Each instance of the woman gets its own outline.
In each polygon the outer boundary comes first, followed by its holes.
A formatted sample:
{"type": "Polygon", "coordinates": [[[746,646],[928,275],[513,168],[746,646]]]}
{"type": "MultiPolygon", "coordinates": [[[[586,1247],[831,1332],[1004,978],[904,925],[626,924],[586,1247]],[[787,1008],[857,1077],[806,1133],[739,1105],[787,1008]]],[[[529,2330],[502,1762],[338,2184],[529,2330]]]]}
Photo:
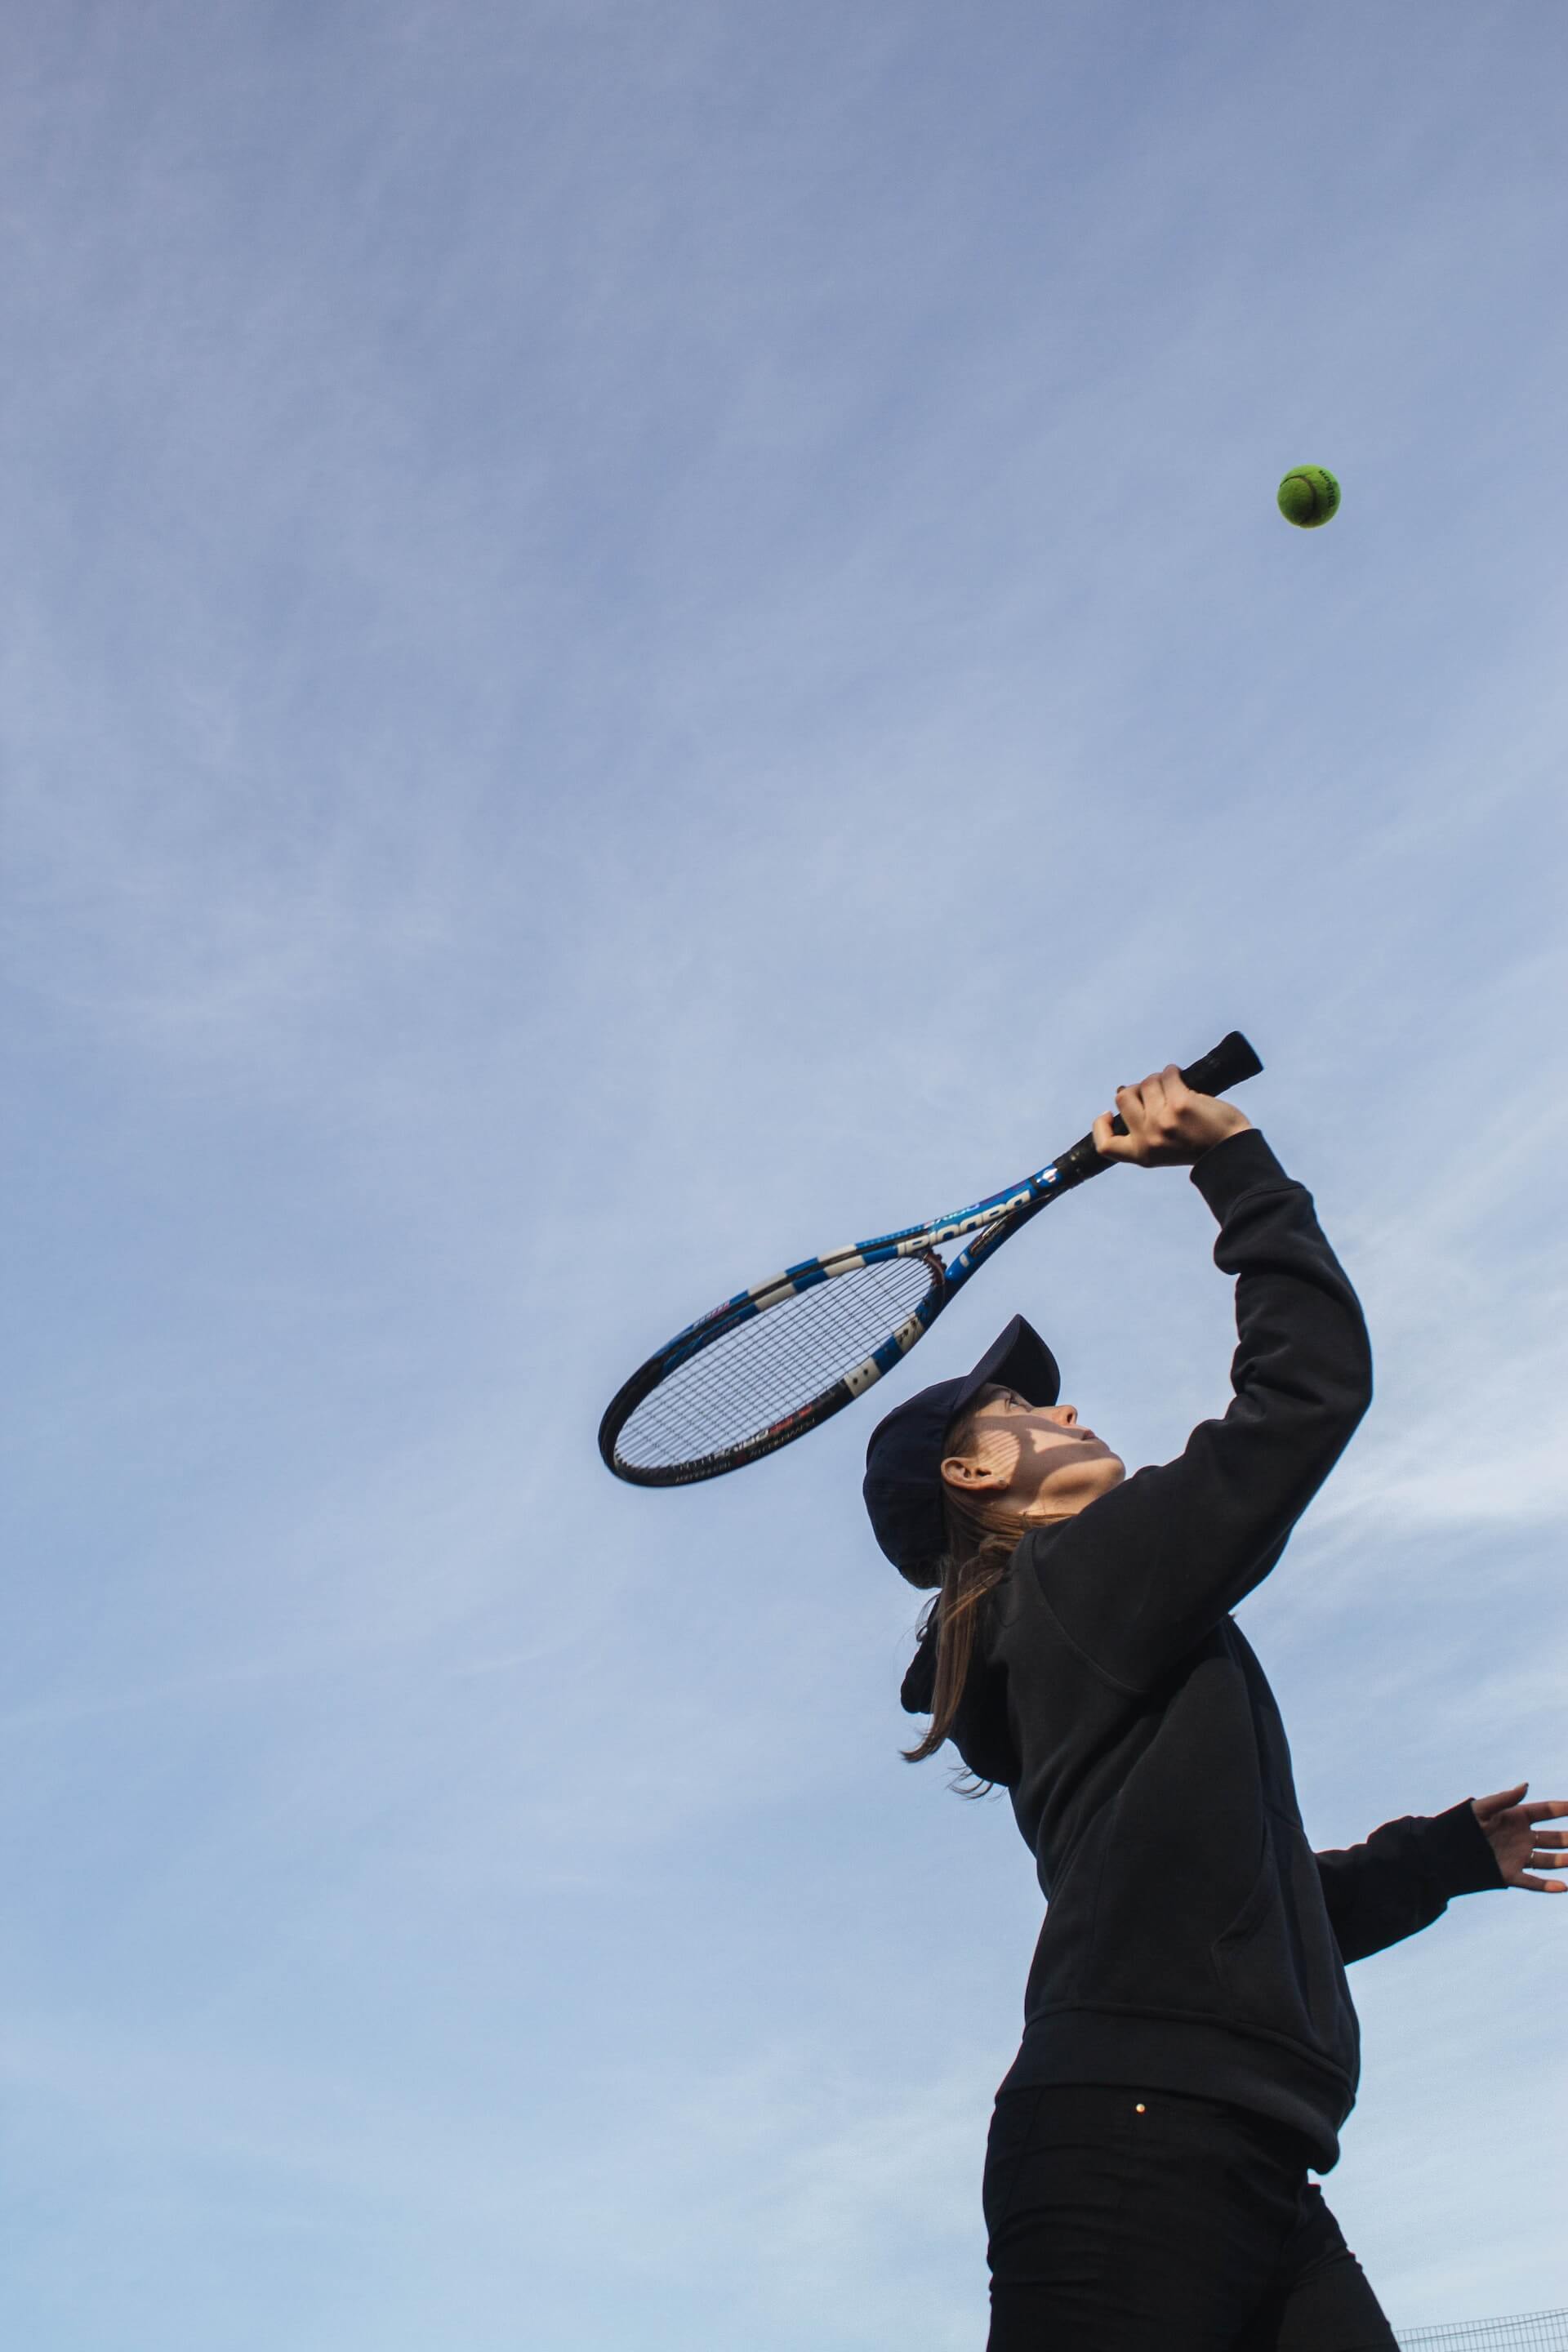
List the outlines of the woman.
{"type": "Polygon", "coordinates": [[[1127,1133],[1096,1121],[1099,1150],[1143,1167],[1184,1165],[1220,1224],[1215,1261],[1237,1280],[1234,1401],[1223,1420],[1202,1423],[1177,1461],[1128,1476],[1119,1457],[1063,1404],[1051,1351],[1018,1317],[967,1377],[930,1387],[881,1422],[869,1446],[865,1496],[879,1544],[911,1582],[941,1587],[904,1686],[904,1706],[933,1718],[912,1759],[952,1739],[977,1780],[1005,1783],[1049,1906],[1026,1986],[1023,2045],[997,2095],[984,2174],[994,2352],[1369,2352],[1395,2339],[1309,2171],[1329,2171],[1357,2084],[1359,2035],[1342,1966],[1428,1925],[1456,1895],[1531,1879],[1568,1840],[1534,1825],[1568,1804],[1521,1805],[1523,1787],[1428,1818],[1394,1821],[1349,1852],[1313,1855],[1302,1832],[1283,1725],[1261,1668],[1229,1613],[1268,1574],[1371,1401],[1370,1358],[1360,1305],[1317,1224],[1311,1201],[1234,1105],[1189,1092],[1174,1066],[1116,1097],[1127,1133]]]}

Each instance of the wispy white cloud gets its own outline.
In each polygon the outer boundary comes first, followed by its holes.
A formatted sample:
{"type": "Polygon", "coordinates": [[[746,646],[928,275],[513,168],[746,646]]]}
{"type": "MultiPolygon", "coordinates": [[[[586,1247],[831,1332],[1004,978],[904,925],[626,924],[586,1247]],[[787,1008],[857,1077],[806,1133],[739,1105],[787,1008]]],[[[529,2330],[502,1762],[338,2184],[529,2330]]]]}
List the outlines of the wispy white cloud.
{"type": "MultiPolygon", "coordinates": [[[[994,14],[475,6],[219,16],[156,0],[134,33],[65,9],[26,28],[0,95],[6,205],[0,657],[21,1307],[8,1506],[19,1520],[3,1698],[8,2069],[32,2198],[16,2329],[86,2352],[173,2274],[143,2331],[169,2352],[342,2352],[535,2342],[573,2351],[973,2342],[984,2311],[977,2176],[989,2090],[1009,2060],[1038,1899],[1005,1805],[963,1809],[898,1759],[897,1679],[913,1614],[857,1516],[858,1417],[739,1479],[669,1496],[615,1489],[592,1447],[605,1396],[669,1328],[795,1252],[976,1195],[1072,1139],[1114,1081],[1241,1023],[1270,1065],[1248,1097],[1367,1297],[1380,1372],[1375,1411],[1247,1621],[1282,1692],[1310,1823],[1332,1841],[1511,1770],[1552,1773],[1567,1386],[1558,1229],[1563,585],[1550,508],[1564,325],[1539,298],[1563,241],[1553,20],[1458,2],[1339,27],[1333,109],[1279,101],[1322,26],[1218,1],[1174,32],[1137,5],[994,14]],[[1303,456],[1335,464],[1347,504],[1329,532],[1288,533],[1271,485],[1303,456]],[[78,2279],[81,2242],[107,2250],[103,2299],[78,2279]]],[[[1545,2013],[1557,1914],[1510,1896],[1363,1971],[1370,2081],[1335,2187],[1402,2321],[1508,2305],[1548,2233],[1542,2057],[1495,1988],[1545,2013]]],[[[971,1358],[1015,1306],[1034,1313],[1134,1459],[1163,1454],[1224,1398],[1230,1315],[1201,1206],[1177,1180],[1113,1177],[1040,1224],[959,1301],[888,1395],[971,1358]]]]}

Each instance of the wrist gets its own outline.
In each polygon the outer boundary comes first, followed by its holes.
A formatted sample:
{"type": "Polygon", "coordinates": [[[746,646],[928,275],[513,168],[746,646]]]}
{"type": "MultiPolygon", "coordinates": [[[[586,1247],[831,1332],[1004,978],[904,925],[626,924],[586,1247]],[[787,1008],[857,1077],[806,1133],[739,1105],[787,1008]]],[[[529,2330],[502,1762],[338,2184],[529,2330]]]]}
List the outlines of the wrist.
{"type": "Polygon", "coordinates": [[[1237,1135],[1252,1130],[1252,1123],[1246,1114],[1231,1106],[1226,1105],[1223,1108],[1230,1114],[1226,1122],[1215,1132],[1210,1140],[1204,1148],[1204,1151],[1215,1149],[1237,1135]]]}
{"type": "Polygon", "coordinates": [[[1276,1189],[1292,1182],[1273,1154],[1260,1131],[1247,1123],[1205,1150],[1189,1171],[1189,1179],[1201,1192],[1215,1214],[1222,1223],[1228,1209],[1246,1192],[1258,1188],[1276,1189]]]}

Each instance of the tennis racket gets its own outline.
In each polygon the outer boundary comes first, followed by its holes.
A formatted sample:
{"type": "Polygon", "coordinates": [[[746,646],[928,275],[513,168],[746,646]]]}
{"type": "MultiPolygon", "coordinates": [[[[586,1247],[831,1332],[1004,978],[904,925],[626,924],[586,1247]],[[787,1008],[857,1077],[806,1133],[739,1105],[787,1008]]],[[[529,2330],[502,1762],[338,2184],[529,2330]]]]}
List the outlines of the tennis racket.
{"type": "MultiPolygon", "coordinates": [[[[742,1466],[795,1441],[853,1402],[901,1360],[984,1260],[1041,1210],[1112,1164],[1096,1150],[1091,1131],[1061,1156],[1019,1182],[952,1214],[807,1259],[731,1297],[675,1336],[628,1379],[605,1411],[597,1436],[602,1458],[615,1475],[636,1485],[669,1486],[705,1480],[742,1466]],[[944,1263],[942,1248],[969,1235],[968,1244],[944,1263]]],[[[1194,1092],[1217,1096],[1259,1072],[1262,1064],[1244,1036],[1235,1031],[1181,1076],[1194,1092]]],[[[1119,1116],[1112,1131],[1127,1132],[1119,1116]]]]}

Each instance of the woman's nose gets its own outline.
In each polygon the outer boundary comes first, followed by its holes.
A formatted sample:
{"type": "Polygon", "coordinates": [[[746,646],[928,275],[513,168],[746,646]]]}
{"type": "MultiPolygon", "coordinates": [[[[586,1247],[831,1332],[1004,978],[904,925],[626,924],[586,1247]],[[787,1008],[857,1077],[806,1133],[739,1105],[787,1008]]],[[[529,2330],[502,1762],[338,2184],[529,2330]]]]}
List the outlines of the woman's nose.
{"type": "Polygon", "coordinates": [[[1058,1416],[1062,1425],[1069,1427],[1076,1425],[1078,1419],[1076,1407],[1068,1405],[1058,1408],[1058,1416]]]}

